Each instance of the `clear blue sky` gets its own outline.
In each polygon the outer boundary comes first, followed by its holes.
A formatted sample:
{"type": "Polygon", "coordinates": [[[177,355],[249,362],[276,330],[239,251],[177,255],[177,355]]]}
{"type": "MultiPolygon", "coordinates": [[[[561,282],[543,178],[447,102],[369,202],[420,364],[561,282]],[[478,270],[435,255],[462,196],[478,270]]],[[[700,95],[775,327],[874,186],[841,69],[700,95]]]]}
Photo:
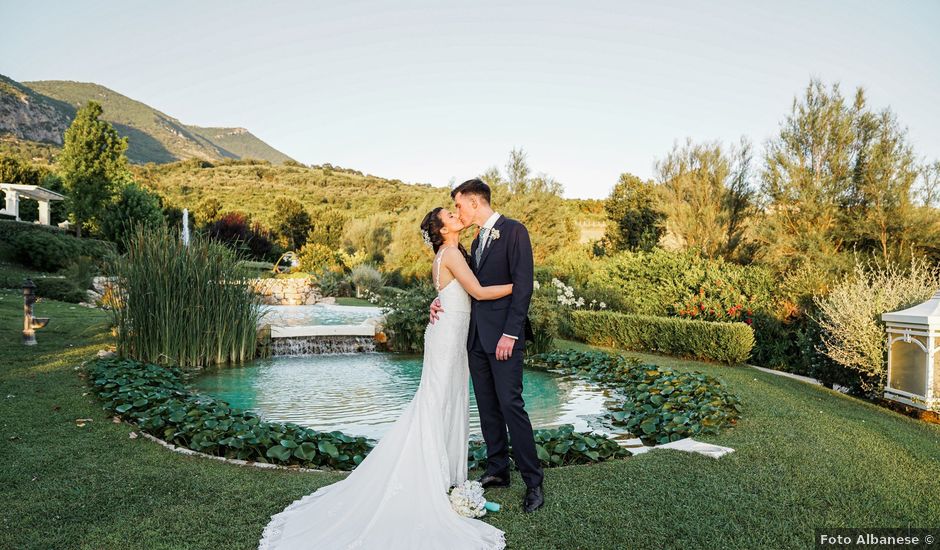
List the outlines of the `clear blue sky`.
{"type": "Polygon", "coordinates": [[[813,76],[840,82],[846,95],[862,84],[875,107],[891,106],[906,127],[918,156],[940,159],[940,2],[761,2],[757,1],[715,2],[390,2],[53,2],[0,0],[0,72],[17,80],[60,79],[97,82],[191,124],[207,126],[243,126],[277,148],[305,163],[331,163],[386,177],[438,185],[475,176],[491,165],[503,166],[512,147],[524,147],[534,170],[555,176],[569,197],[604,197],[623,171],[646,177],[677,139],[735,141],[744,134],[760,145],[775,132],[793,100],[813,76]]]}

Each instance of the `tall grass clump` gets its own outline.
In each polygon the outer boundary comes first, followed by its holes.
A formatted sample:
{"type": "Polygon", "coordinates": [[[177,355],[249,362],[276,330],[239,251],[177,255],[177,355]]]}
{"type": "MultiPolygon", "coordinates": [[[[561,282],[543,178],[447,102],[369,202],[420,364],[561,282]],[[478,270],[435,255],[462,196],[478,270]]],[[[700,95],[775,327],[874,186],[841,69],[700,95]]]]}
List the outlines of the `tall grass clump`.
{"type": "Polygon", "coordinates": [[[124,240],[126,253],[109,262],[108,271],[116,280],[116,304],[112,311],[116,328],[118,354],[142,361],[191,367],[203,367],[215,364],[239,364],[254,358],[258,323],[263,313],[260,300],[249,288],[249,272],[238,263],[242,258],[224,245],[198,234],[192,236],[189,246],[183,244],[179,233],[162,226],[152,228],[136,226],[124,240]]]}

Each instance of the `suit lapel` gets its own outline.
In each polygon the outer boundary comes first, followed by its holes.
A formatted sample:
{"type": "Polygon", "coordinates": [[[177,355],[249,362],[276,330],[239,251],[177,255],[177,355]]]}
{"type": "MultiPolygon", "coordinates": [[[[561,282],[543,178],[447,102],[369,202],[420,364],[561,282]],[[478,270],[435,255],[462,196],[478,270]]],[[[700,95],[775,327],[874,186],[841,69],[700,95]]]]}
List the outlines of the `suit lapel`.
{"type": "MultiPolygon", "coordinates": [[[[490,252],[495,244],[495,239],[493,238],[492,229],[488,238],[486,247],[483,251],[477,270],[480,270],[488,257],[490,252]]],[[[493,229],[499,229],[506,217],[501,215],[497,220],[493,227],[493,229]]]]}
{"type": "Polygon", "coordinates": [[[472,241],[471,246],[470,254],[471,260],[471,266],[474,273],[478,268],[476,261],[476,253],[475,255],[476,250],[479,245],[479,235],[472,241]]]}

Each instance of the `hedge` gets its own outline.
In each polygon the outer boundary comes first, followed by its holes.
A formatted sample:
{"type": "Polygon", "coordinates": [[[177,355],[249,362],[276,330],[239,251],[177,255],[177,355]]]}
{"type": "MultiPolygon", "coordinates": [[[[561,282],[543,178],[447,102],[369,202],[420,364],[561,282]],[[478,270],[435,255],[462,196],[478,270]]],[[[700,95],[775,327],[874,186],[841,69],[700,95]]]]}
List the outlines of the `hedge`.
{"type": "Polygon", "coordinates": [[[11,259],[38,270],[51,272],[64,268],[81,256],[101,259],[117,251],[114,243],[95,239],[78,238],[56,227],[0,219],[0,247],[5,255],[12,255],[11,259]]]}
{"type": "Polygon", "coordinates": [[[606,311],[573,311],[572,316],[573,333],[576,337],[590,344],[639,351],[657,352],[675,356],[733,364],[738,364],[747,360],[755,343],[753,331],[748,324],[736,322],[713,322],[664,317],[626,314],[606,311]]]}

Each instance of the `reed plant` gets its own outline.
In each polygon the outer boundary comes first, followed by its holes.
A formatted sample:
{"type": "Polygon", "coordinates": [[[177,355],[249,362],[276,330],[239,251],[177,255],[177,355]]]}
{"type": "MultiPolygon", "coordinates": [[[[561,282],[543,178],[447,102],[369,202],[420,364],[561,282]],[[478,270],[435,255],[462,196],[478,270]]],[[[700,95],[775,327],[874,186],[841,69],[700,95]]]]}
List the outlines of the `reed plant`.
{"type": "Polygon", "coordinates": [[[186,367],[202,367],[219,364],[239,364],[255,358],[258,324],[263,313],[260,299],[249,288],[249,271],[240,264],[240,255],[224,245],[197,233],[193,235],[188,245],[184,245],[179,233],[164,226],[152,228],[136,226],[123,241],[126,253],[108,262],[108,273],[115,278],[115,306],[112,310],[117,339],[117,348],[120,355],[142,361],[186,367]]]}

